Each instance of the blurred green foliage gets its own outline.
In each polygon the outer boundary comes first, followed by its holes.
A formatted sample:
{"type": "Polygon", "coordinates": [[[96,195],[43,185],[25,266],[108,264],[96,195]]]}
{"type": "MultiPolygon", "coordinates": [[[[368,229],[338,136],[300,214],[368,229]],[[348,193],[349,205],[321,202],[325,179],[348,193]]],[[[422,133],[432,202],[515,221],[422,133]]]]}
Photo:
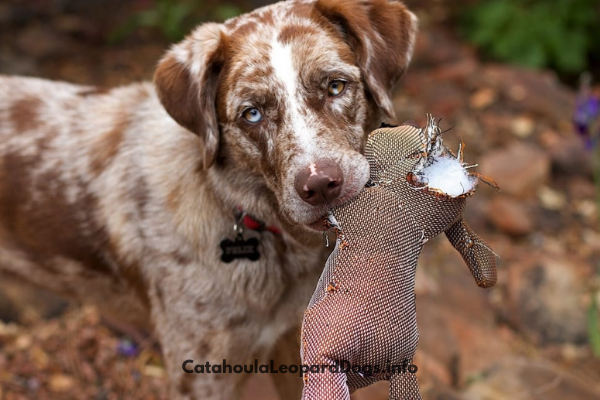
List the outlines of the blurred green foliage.
{"type": "Polygon", "coordinates": [[[483,0],[476,4],[465,13],[462,24],[466,38],[489,55],[497,59],[535,68],[550,67],[564,73],[574,73],[584,71],[588,66],[589,58],[593,53],[600,54],[600,2],[595,0],[483,0]]]}
{"type": "Polygon", "coordinates": [[[136,30],[142,27],[156,29],[167,39],[172,42],[179,41],[195,27],[198,23],[208,19],[218,21],[222,21],[240,14],[242,10],[234,4],[226,2],[220,2],[212,7],[208,7],[202,0],[153,0],[151,7],[133,14],[123,23],[109,34],[109,41],[113,43],[122,41],[136,30]]]}
{"type": "Polygon", "coordinates": [[[589,342],[593,353],[595,357],[600,358],[600,322],[598,316],[600,313],[600,311],[597,298],[599,291],[592,291],[592,300],[590,305],[587,311],[587,319],[589,342]]]}
{"type": "MultiPolygon", "coordinates": [[[[600,358],[600,305],[598,301],[600,297],[600,263],[597,268],[595,282],[595,287],[592,288],[591,297],[591,302],[587,311],[587,321],[589,342],[593,353],[596,358],[600,358]]],[[[595,154],[593,160],[594,181],[596,190],[596,194],[597,210],[600,210],[600,137],[597,135],[596,139],[595,154]]],[[[597,134],[600,135],[600,130],[597,134]]]]}

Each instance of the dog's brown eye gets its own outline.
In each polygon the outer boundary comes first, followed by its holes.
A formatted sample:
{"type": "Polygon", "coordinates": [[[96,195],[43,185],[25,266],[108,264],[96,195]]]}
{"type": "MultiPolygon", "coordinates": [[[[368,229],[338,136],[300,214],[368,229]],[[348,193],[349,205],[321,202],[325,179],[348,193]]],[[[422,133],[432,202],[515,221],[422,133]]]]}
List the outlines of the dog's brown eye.
{"type": "Polygon", "coordinates": [[[263,117],[261,113],[258,109],[254,108],[249,108],[245,110],[244,111],[242,115],[245,120],[251,123],[257,123],[261,121],[263,117]]]}
{"type": "Polygon", "coordinates": [[[328,90],[328,92],[331,97],[334,97],[340,95],[345,90],[346,86],[346,82],[341,80],[334,80],[329,83],[328,90]]]}

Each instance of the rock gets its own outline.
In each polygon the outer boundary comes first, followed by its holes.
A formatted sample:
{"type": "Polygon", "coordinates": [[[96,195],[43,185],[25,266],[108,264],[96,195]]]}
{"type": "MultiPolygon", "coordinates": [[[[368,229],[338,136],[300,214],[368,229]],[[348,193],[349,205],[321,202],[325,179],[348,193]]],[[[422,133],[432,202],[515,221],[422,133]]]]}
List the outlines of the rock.
{"type": "Polygon", "coordinates": [[[544,360],[532,360],[516,358],[507,358],[499,362],[483,374],[483,378],[468,387],[465,392],[465,398],[482,399],[514,399],[518,398],[554,400],[575,399],[586,399],[599,398],[600,391],[592,385],[586,382],[581,378],[544,360]]]}
{"type": "Polygon", "coordinates": [[[162,378],[166,376],[166,371],[164,367],[155,365],[147,365],[143,367],[142,371],[141,371],[144,376],[158,378],[162,378]]]}
{"type": "Polygon", "coordinates": [[[71,376],[62,374],[56,374],[50,377],[49,384],[50,390],[53,392],[64,392],[69,391],[73,388],[75,384],[75,380],[71,376]]]}
{"type": "Polygon", "coordinates": [[[562,138],[556,130],[552,129],[543,129],[536,137],[537,141],[543,148],[548,149],[557,144],[562,138]]]}
{"type": "Polygon", "coordinates": [[[569,179],[568,184],[568,194],[570,199],[577,200],[593,200],[596,195],[596,188],[592,180],[581,177],[574,176],[569,179]]]}
{"type": "Polygon", "coordinates": [[[493,179],[499,186],[502,193],[510,194],[520,197],[525,197],[533,193],[542,185],[547,181],[550,175],[550,158],[540,149],[536,146],[520,142],[516,142],[503,149],[489,151],[481,158],[479,172],[493,179]]]}
{"type": "MultiPolygon", "coordinates": [[[[583,229],[582,234],[582,238],[584,243],[590,247],[592,251],[599,251],[600,249],[600,233],[597,232],[591,229],[583,229]]],[[[600,297],[597,302],[600,303],[600,297]]],[[[600,282],[598,282],[598,283],[600,287],[600,282]]]]}
{"type": "Polygon", "coordinates": [[[434,298],[438,298],[443,296],[422,296],[417,299],[418,306],[417,318],[419,330],[419,345],[415,354],[414,363],[419,369],[418,377],[424,379],[423,383],[432,379],[447,385],[453,385],[453,376],[461,375],[453,366],[453,361],[460,357],[460,352],[457,345],[457,339],[455,335],[448,327],[450,316],[445,314],[448,311],[441,307],[436,307],[434,298]],[[440,327],[446,327],[441,330],[440,327]]]}
{"type": "MultiPolygon", "coordinates": [[[[485,142],[485,149],[496,148],[500,148],[514,142],[514,137],[506,133],[512,131],[512,126],[515,116],[510,112],[492,110],[486,110],[480,113],[479,120],[481,124],[482,138],[485,142]]],[[[469,141],[467,145],[471,145],[469,141]]]]}
{"type": "MultiPolygon", "coordinates": [[[[460,83],[469,79],[470,76],[477,73],[479,66],[475,59],[470,58],[466,58],[450,64],[444,63],[437,65],[435,69],[428,73],[431,78],[439,81],[452,80],[460,83]]],[[[494,97],[495,99],[495,92],[494,97]]]]}
{"type": "Polygon", "coordinates": [[[490,294],[497,289],[482,289],[476,286],[473,278],[461,257],[444,237],[426,245],[419,262],[419,269],[427,269],[431,276],[437,278],[439,290],[417,297],[417,318],[420,335],[418,348],[415,357],[415,363],[419,368],[419,377],[423,389],[430,380],[450,387],[459,387],[473,374],[487,368],[497,359],[508,351],[508,342],[499,333],[492,305],[489,300],[490,294]]]}
{"type": "Polygon", "coordinates": [[[497,92],[490,88],[482,88],[477,91],[470,97],[469,102],[470,107],[476,110],[478,110],[486,108],[496,101],[497,96],[497,92]]]}
{"type": "Polygon", "coordinates": [[[592,153],[588,150],[586,150],[583,141],[578,137],[573,134],[566,137],[560,137],[548,148],[551,159],[553,169],[561,174],[569,176],[581,176],[592,177],[593,171],[592,153]]]}
{"type": "Polygon", "coordinates": [[[520,257],[508,265],[508,294],[505,309],[501,311],[506,313],[505,317],[521,332],[531,340],[540,344],[568,343],[581,344],[586,343],[587,336],[586,325],[586,312],[584,306],[580,303],[585,284],[585,269],[589,268],[584,261],[575,259],[569,254],[563,256],[555,255],[550,256],[544,253],[528,254],[528,256],[520,257]]]}
{"type": "MultiPolygon", "coordinates": [[[[536,207],[532,209],[532,217],[535,221],[534,224],[538,232],[545,232],[551,235],[555,235],[556,233],[561,231],[565,232],[571,227],[567,225],[566,213],[561,212],[561,210],[552,209],[544,207],[536,207]]],[[[558,240],[562,248],[567,241],[565,235],[558,240]]]]}
{"type": "Polygon", "coordinates": [[[514,119],[511,124],[511,132],[516,136],[523,139],[529,137],[534,133],[535,127],[535,123],[533,119],[529,117],[523,115],[514,119]]]}
{"type": "Polygon", "coordinates": [[[593,200],[582,200],[574,203],[574,208],[576,213],[585,219],[589,221],[597,221],[598,217],[597,203],[593,200]]]}
{"type": "MultiPolygon", "coordinates": [[[[6,324],[1,321],[0,322],[0,345],[2,345],[4,341],[13,340],[14,340],[14,338],[18,336],[19,330],[19,329],[16,324],[10,323],[11,324],[6,324]]],[[[2,366],[1,362],[0,364],[0,368],[2,366]]]]}
{"type": "Polygon", "coordinates": [[[516,236],[525,235],[531,233],[534,228],[534,223],[525,205],[521,202],[507,196],[494,196],[488,204],[487,213],[487,217],[493,225],[503,232],[516,236]]]}
{"type": "Polygon", "coordinates": [[[428,382],[432,381],[437,382],[446,386],[456,385],[454,377],[459,374],[452,372],[457,370],[453,368],[452,361],[459,359],[457,354],[450,358],[449,362],[443,360],[434,353],[433,354],[423,349],[419,349],[416,353],[412,363],[417,366],[419,375],[423,377],[422,381],[423,385],[421,386],[426,386],[428,382]]]}
{"type": "Polygon", "coordinates": [[[554,72],[542,72],[530,69],[496,65],[490,65],[485,67],[481,76],[482,84],[489,85],[497,89],[507,97],[517,102],[520,109],[554,120],[566,115],[568,119],[575,104],[575,97],[573,91],[561,84],[554,72]]]}
{"type": "Polygon", "coordinates": [[[566,204],[566,195],[563,193],[546,186],[541,186],[537,193],[541,205],[545,208],[551,210],[559,210],[563,208],[566,204]]]}

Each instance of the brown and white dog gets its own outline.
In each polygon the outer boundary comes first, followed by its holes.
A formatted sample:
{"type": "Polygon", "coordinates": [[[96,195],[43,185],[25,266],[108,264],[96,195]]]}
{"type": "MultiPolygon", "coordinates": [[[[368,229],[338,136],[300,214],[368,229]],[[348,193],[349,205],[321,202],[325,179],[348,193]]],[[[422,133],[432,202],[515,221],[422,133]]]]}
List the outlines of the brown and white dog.
{"type": "MultiPolygon", "coordinates": [[[[276,343],[297,327],[321,271],[327,250],[322,243],[320,220],[329,206],[345,202],[360,191],[369,176],[368,164],[361,154],[367,133],[378,126],[384,116],[394,116],[390,90],[409,64],[416,32],[416,18],[399,2],[384,0],[297,0],[277,3],[225,22],[204,24],[169,51],[158,65],[155,81],[107,90],[28,78],[0,76],[0,268],[2,275],[22,278],[72,298],[95,302],[103,313],[153,328],[163,349],[174,398],[236,398],[247,374],[185,374],[181,363],[190,358],[196,363],[253,364],[254,358],[265,360],[279,352],[276,343]],[[221,261],[220,241],[231,238],[239,209],[277,230],[258,232],[246,230],[243,235],[260,239],[260,260],[238,259],[228,264],[221,261]]],[[[294,398],[285,382],[276,383],[283,397],[294,398]]],[[[296,336],[291,354],[298,354],[296,336]]],[[[302,382],[294,375],[296,390],[302,382]]]]}

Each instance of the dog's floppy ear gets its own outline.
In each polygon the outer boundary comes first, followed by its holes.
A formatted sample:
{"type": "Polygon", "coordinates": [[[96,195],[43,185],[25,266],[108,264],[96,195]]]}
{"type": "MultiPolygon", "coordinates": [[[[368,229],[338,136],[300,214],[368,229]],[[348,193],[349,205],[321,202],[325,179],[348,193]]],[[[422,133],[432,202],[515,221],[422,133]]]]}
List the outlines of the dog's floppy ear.
{"type": "Polygon", "coordinates": [[[215,105],[219,74],[223,60],[223,35],[219,24],[209,23],[201,26],[180,43],[172,47],[160,62],[154,76],[154,81],[159,98],[165,109],[174,120],[201,138],[203,146],[203,162],[204,168],[210,167],[215,160],[219,145],[219,130],[215,105]]]}
{"type": "Polygon", "coordinates": [[[317,10],[336,26],[343,34],[356,55],[358,65],[361,70],[368,89],[377,104],[389,118],[394,118],[394,110],[391,97],[391,93],[393,86],[406,69],[411,58],[417,31],[417,18],[401,2],[392,0],[319,0],[316,5],[317,10]]]}

